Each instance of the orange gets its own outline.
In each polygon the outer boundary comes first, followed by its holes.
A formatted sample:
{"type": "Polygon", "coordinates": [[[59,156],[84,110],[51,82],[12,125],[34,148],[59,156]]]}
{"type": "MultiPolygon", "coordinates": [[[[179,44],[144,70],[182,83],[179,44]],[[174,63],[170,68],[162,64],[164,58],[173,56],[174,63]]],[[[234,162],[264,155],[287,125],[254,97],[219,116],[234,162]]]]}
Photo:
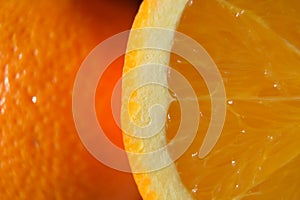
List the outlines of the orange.
{"type": "MultiPolygon", "coordinates": [[[[172,46],[177,40],[172,34],[159,35],[156,31],[133,32],[130,37],[128,48],[130,50],[150,44],[163,46],[168,52],[157,49],[144,49],[131,51],[126,55],[123,79],[122,121],[125,147],[128,153],[133,170],[142,171],[134,176],[143,199],[296,199],[300,199],[300,137],[299,133],[300,109],[300,44],[300,5],[298,1],[273,1],[195,0],[185,1],[157,0],[155,1],[144,1],[138,13],[133,26],[133,30],[146,27],[165,28],[181,32],[192,38],[204,48],[214,61],[221,75],[226,93],[226,118],[221,134],[211,151],[207,149],[203,156],[199,157],[199,149],[205,143],[204,138],[212,139],[213,135],[207,133],[210,122],[221,123],[220,121],[212,121],[212,102],[211,98],[214,94],[210,93],[202,75],[195,70],[190,60],[171,52],[172,46]],[[192,143],[179,159],[168,165],[168,161],[172,159],[173,148],[157,156],[151,154],[169,144],[187,140],[187,134],[178,140],[174,139],[183,116],[189,120],[195,120],[194,116],[181,115],[180,105],[184,102],[198,102],[200,120],[195,138],[192,143]],[[138,70],[138,66],[150,63],[168,65],[186,77],[196,94],[195,98],[181,100],[166,87],[160,87],[155,84],[138,87],[146,77],[162,84],[171,84],[174,79],[174,73],[159,67],[145,68],[138,70]],[[166,118],[165,126],[153,137],[150,129],[139,129],[150,125],[154,129],[160,128],[160,123],[154,118],[166,118]],[[157,104],[166,110],[166,113],[152,109],[157,104]],[[165,163],[164,168],[152,171],[160,162],[165,163]],[[147,154],[150,156],[136,156],[131,152],[147,154]],[[150,137],[146,138],[131,137],[142,134],[150,137]]],[[[212,67],[200,56],[194,61],[204,67],[212,67]]],[[[182,40],[184,45],[187,40],[182,40]]]]}
{"type": "MultiPolygon", "coordinates": [[[[48,1],[4,1],[0,3],[0,122],[1,126],[0,139],[0,199],[134,199],[140,199],[131,174],[118,172],[104,165],[92,157],[82,144],[75,128],[72,113],[72,91],[76,74],[83,60],[96,45],[107,38],[130,27],[138,5],[138,1],[96,1],[92,0],[84,1],[78,0],[48,1]]],[[[109,126],[109,135],[117,140],[120,135],[119,129],[109,126]]],[[[119,74],[122,67],[122,62],[111,66],[119,74]]],[[[96,100],[99,104],[106,102],[105,97],[97,95],[96,100]]],[[[110,93],[104,85],[97,94],[110,93]]],[[[102,115],[106,112],[98,106],[97,114],[102,115]]],[[[111,117],[101,124],[111,124],[111,117]]],[[[113,69],[106,76],[115,76],[113,69]]],[[[113,84],[107,81],[107,85],[113,84]]]]}

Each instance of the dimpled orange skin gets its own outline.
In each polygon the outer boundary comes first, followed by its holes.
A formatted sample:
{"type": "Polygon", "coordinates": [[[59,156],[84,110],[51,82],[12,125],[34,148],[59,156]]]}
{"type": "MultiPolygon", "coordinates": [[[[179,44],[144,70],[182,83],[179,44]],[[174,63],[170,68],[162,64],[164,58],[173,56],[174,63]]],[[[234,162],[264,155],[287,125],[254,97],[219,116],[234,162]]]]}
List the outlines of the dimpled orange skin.
{"type": "MultiPolygon", "coordinates": [[[[91,49],[108,37],[121,31],[129,29],[138,6],[138,1],[108,1],[78,0],[46,1],[14,1],[1,1],[0,6],[0,128],[0,199],[94,199],[136,199],[140,198],[131,174],[127,174],[115,171],[105,166],[91,156],[82,144],[76,131],[72,115],[72,91],[76,73],[81,63],[91,49]]],[[[113,127],[109,127],[111,137],[119,137],[119,130],[113,127]]],[[[96,101],[101,102],[101,95],[108,92],[104,90],[97,93],[96,101]]],[[[98,114],[101,115],[101,110],[97,110],[98,114]]]]}

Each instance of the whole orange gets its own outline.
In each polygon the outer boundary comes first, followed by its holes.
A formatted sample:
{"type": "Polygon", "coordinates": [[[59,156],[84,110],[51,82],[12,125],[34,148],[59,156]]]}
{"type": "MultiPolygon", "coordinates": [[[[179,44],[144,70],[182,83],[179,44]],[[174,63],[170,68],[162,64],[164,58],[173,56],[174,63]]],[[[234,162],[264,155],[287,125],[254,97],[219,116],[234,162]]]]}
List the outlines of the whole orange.
{"type": "MultiPolygon", "coordinates": [[[[0,199],[133,199],[140,198],[131,174],[122,173],[108,168],[92,157],[83,146],[76,131],[72,116],[72,90],[75,77],[81,63],[92,48],[108,37],[121,31],[129,29],[138,6],[138,1],[81,0],[41,1],[1,1],[0,6],[0,120],[1,127],[0,138],[0,199]]],[[[110,135],[119,135],[118,129],[112,127],[110,135]]],[[[101,102],[101,96],[96,100],[101,102]]]]}

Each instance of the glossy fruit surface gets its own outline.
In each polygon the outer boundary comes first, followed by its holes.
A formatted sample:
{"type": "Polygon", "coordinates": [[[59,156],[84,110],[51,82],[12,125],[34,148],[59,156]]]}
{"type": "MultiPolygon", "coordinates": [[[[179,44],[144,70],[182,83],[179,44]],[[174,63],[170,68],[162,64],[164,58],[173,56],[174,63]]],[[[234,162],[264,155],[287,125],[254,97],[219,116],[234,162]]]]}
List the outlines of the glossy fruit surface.
{"type": "MultiPolygon", "coordinates": [[[[96,45],[110,36],[130,28],[133,19],[138,6],[138,1],[99,1],[64,0],[60,1],[4,1],[0,3],[0,122],[1,126],[0,139],[0,199],[140,199],[131,174],[118,172],[105,166],[91,156],[82,144],[75,128],[72,113],[72,90],[76,74],[83,60],[96,45]]],[[[112,138],[120,137],[120,130],[110,127],[110,134],[112,138]]],[[[96,98],[97,102],[104,102],[105,97],[98,95],[96,98]]],[[[122,62],[112,67],[119,71],[122,67],[122,62]]],[[[108,93],[105,87],[101,87],[103,93],[108,93]]],[[[100,106],[98,113],[104,113],[100,106]]],[[[111,72],[110,76],[114,76],[114,71],[111,72]]],[[[111,124],[108,120],[106,124],[111,124]]]]}
{"type": "MultiPolygon", "coordinates": [[[[165,70],[146,69],[133,75],[127,73],[141,65],[152,63],[171,66],[186,77],[197,94],[197,98],[184,100],[192,102],[198,100],[200,120],[196,137],[191,145],[175,163],[160,170],[134,175],[143,198],[150,199],[299,199],[300,177],[299,140],[300,100],[299,85],[300,87],[299,16],[300,4],[295,1],[239,1],[211,0],[188,1],[180,0],[176,1],[158,0],[156,1],[144,1],[135,20],[133,28],[158,27],[176,30],[187,35],[204,47],[216,64],[222,77],[226,92],[226,119],[220,137],[211,152],[205,158],[199,158],[199,150],[204,140],[212,115],[211,96],[202,75],[198,73],[188,60],[176,55],[157,50],[142,50],[130,53],[126,56],[124,76],[130,76],[124,80],[123,90],[134,90],[133,86],[143,82],[142,78],[146,73],[155,80],[172,82],[173,73],[165,70]]],[[[169,111],[166,116],[167,122],[165,128],[152,138],[138,139],[124,133],[125,149],[134,152],[149,154],[171,142],[175,136],[182,119],[179,104],[180,100],[166,89],[149,86],[136,89],[129,101],[123,101],[123,122],[141,125],[150,124],[151,118],[149,111],[152,105],[158,104],[169,111]]],[[[168,45],[173,42],[172,35],[162,39],[154,34],[133,34],[129,43],[132,46],[140,46],[157,41],[168,45]]],[[[145,158],[130,157],[132,167],[137,169],[142,165],[153,167],[145,158]]],[[[165,161],[170,158],[164,156],[152,158],[158,162],[165,161]]],[[[132,134],[138,134],[139,128],[133,129],[132,134]]],[[[194,116],[184,116],[192,121],[194,116]]],[[[203,63],[200,56],[198,62],[203,63]]],[[[188,136],[179,139],[185,140],[188,136]]]]}

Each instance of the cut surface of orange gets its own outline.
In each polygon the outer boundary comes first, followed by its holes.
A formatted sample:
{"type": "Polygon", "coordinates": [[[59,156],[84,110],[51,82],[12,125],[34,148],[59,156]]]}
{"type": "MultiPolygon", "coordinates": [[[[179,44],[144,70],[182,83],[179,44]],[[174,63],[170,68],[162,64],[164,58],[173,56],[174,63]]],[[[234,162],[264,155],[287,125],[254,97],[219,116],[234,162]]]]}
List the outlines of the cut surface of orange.
{"type": "MultiPolygon", "coordinates": [[[[134,22],[133,30],[150,27],[171,29],[186,34],[202,45],[214,61],[222,77],[226,92],[226,119],[219,139],[210,153],[203,158],[199,158],[199,150],[204,141],[211,118],[212,106],[211,97],[204,79],[194,68],[189,61],[179,55],[159,50],[147,49],[129,51],[126,55],[123,77],[123,96],[122,121],[125,147],[128,152],[149,153],[169,144],[175,136],[181,122],[180,101],[168,89],[155,86],[135,87],[148,76],[167,84],[172,82],[173,74],[158,67],[134,72],[139,66],[152,63],[167,65],[184,75],[194,89],[198,98],[186,101],[197,101],[200,109],[200,120],[197,134],[193,142],[180,158],[170,165],[159,170],[143,172],[134,175],[143,198],[148,199],[300,199],[300,177],[300,88],[300,4],[296,1],[259,1],[211,0],[178,1],[158,0],[156,1],[144,1],[134,22]],[[151,117],[155,117],[162,113],[147,113],[155,103],[167,109],[165,127],[155,136],[141,139],[131,136],[140,132],[139,128],[128,129],[127,124],[135,124],[139,127],[156,122],[151,117]]],[[[152,32],[141,34],[132,34],[127,48],[131,50],[135,46],[146,46],[150,42],[165,43],[166,49],[172,50],[173,35],[162,37],[152,32]]],[[[144,157],[128,154],[133,170],[143,167],[148,170],[151,164],[144,157]]],[[[151,157],[158,162],[171,157],[151,157]]]]}

